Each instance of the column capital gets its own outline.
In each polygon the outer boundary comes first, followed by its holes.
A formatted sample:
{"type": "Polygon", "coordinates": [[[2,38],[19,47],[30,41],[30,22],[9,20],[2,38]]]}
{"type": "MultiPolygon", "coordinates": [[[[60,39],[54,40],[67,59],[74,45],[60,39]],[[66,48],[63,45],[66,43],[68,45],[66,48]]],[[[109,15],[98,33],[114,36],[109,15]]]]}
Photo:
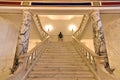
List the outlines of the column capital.
{"type": "Polygon", "coordinates": [[[93,14],[100,13],[100,10],[93,10],[91,14],[92,15],[93,14]]]}
{"type": "Polygon", "coordinates": [[[98,10],[94,10],[91,14],[91,16],[94,22],[95,20],[95,22],[99,20],[100,20],[100,11],[98,10]]]}
{"type": "Polygon", "coordinates": [[[31,17],[31,12],[28,10],[23,10],[23,14],[30,15],[31,17]]]}

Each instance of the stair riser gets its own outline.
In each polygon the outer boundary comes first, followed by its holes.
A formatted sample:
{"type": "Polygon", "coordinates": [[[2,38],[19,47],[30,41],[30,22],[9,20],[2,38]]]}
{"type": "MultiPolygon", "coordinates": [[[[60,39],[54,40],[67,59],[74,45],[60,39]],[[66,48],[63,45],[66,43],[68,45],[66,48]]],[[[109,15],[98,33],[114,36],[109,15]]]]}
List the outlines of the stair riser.
{"type": "Polygon", "coordinates": [[[28,76],[28,79],[26,80],[95,80],[95,78],[93,74],[88,67],[82,58],[75,50],[71,44],[72,43],[59,43],[55,42],[57,43],[49,43],[51,44],[47,46],[47,48],[40,58],[36,63],[32,70],[28,76]]]}
{"type": "Polygon", "coordinates": [[[96,80],[93,78],[28,78],[30,79],[26,79],[29,80],[96,80]]]}
{"type": "Polygon", "coordinates": [[[30,78],[76,78],[74,77],[81,78],[94,78],[94,76],[92,75],[78,75],[80,74],[76,75],[70,74],[72,75],[68,74],[60,74],[62,75],[52,74],[53,75],[49,74],[45,75],[46,74],[41,74],[39,75],[29,75],[30,78]]]}

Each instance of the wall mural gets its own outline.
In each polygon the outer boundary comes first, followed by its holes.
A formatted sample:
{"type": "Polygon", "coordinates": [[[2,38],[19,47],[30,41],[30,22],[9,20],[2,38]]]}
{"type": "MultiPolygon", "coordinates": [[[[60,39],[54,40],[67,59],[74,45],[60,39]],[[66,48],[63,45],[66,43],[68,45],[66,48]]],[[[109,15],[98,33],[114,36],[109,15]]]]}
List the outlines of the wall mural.
{"type": "Polygon", "coordinates": [[[94,43],[96,55],[97,54],[100,56],[106,56],[105,59],[104,65],[107,71],[109,71],[111,74],[114,70],[115,69],[110,69],[110,67],[107,54],[106,46],[104,36],[102,25],[100,17],[100,15],[99,11],[94,11],[91,15],[92,21],[93,33],[94,43]]]}
{"type": "Polygon", "coordinates": [[[27,53],[29,41],[30,25],[31,24],[30,20],[31,22],[31,14],[27,11],[23,11],[23,23],[20,29],[19,35],[18,38],[18,42],[16,50],[15,58],[13,67],[11,71],[12,73],[16,70],[16,66],[17,67],[19,63],[18,62],[18,58],[19,56],[24,54],[27,53]]]}

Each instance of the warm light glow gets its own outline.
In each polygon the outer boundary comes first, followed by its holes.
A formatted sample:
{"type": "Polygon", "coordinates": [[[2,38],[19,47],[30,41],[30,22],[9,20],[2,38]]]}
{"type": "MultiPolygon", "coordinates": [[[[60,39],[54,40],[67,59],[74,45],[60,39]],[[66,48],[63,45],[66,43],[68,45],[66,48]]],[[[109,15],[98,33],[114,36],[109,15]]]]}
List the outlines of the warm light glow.
{"type": "Polygon", "coordinates": [[[74,24],[70,24],[72,25],[69,25],[69,30],[72,31],[76,31],[77,29],[77,28],[74,24]]]}
{"type": "Polygon", "coordinates": [[[49,32],[50,31],[54,28],[53,27],[52,25],[45,25],[45,31],[49,32]]]}
{"type": "Polygon", "coordinates": [[[76,17],[82,18],[84,16],[82,15],[39,15],[39,17],[44,17],[42,18],[46,17],[52,20],[70,20],[76,17]]]}

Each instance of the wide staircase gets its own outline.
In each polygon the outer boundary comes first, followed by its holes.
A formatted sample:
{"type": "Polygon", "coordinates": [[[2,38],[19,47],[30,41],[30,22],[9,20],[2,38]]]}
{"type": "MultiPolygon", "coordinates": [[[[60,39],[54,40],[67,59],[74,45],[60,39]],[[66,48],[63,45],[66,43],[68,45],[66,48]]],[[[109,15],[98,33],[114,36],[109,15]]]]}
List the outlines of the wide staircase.
{"type": "Polygon", "coordinates": [[[84,60],[82,58],[77,52],[73,46],[71,42],[50,42],[48,46],[46,48],[43,54],[39,58],[30,72],[27,77],[27,80],[98,80],[95,77],[95,76],[86,64],[84,60]]]}

